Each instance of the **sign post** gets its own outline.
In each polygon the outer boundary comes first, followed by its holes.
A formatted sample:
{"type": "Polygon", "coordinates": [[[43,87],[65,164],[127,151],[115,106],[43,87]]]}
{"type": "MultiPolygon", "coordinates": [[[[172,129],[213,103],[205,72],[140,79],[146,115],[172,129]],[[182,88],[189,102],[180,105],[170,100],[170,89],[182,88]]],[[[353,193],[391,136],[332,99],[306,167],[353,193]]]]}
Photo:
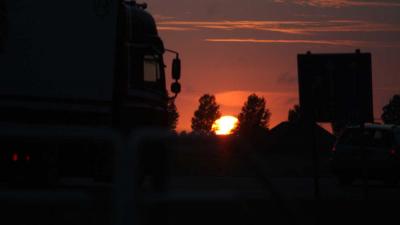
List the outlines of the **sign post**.
{"type": "MultiPolygon", "coordinates": [[[[360,124],[363,128],[365,122],[374,122],[373,109],[372,82],[372,66],[370,53],[362,53],[357,49],[355,53],[331,54],[311,54],[311,51],[304,54],[299,54],[297,58],[298,62],[298,74],[300,105],[304,117],[309,121],[310,127],[310,131],[313,137],[312,143],[313,153],[314,179],[314,195],[318,203],[320,195],[319,178],[319,156],[316,144],[315,127],[315,122],[343,122],[351,124],[360,124]]],[[[368,181],[366,155],[364,158],[364,178],[365,196],[368,197],[368,181]]]]}

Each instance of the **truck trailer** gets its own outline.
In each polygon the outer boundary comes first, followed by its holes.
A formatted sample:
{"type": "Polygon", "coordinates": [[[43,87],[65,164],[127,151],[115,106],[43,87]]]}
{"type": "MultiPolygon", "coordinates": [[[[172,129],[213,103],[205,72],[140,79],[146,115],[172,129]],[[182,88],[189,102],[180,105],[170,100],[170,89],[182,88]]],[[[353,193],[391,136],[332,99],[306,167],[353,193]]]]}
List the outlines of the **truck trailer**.
{"type": "MultiPolygon", "coordinates": [[[[106,129],[126,140],[134,130],[145,128],[167,130],[167,102],[175,98],[180,91],[180,60],[178,52],[166,49],[158,33],[156,24],[152,15],[146,11],[147,4],[140,4],[132,0],[71,0],[60,2],[48,0],[0,0],[0,134],[0,190],[14,191],[14,195],[16,190],[34,187],[53,191],[63,187],[62,181],[76,179],[88,179],[105,184],[112,184],[115,174],[115,148],[109,139],[102,139],[101,135],[88,137],[72,135],[70,131],[101,133],[106,129]],[[171,67],[173,81],[170,91],[176,95],[170,98],[167,89],[165,67],[163,56],[167,51],[176,54],[171,67]],[[39,135],[43,129],[48,131],[47,134],[39,135]],[[15,135],[8,134],[15,130],[15,135]]],[[[141,149],[158,149],[155,154],[141,153],[132,155],[145,156],[134,161],[141,161],[136,168],[141,177],[160,169],[165,157],[161,144],[151,143],[141,149]]],[[[0,192],[0,201],[2,206],[10,200],[1,199],[0,192]]],[[[15,213],[12,207],[6,206],[11,214],[15,213]]],[[[15,206],[19,211],[24,207],[15,206]]],[[[144,179],[135,177],[139,182],[144,179]]]]}

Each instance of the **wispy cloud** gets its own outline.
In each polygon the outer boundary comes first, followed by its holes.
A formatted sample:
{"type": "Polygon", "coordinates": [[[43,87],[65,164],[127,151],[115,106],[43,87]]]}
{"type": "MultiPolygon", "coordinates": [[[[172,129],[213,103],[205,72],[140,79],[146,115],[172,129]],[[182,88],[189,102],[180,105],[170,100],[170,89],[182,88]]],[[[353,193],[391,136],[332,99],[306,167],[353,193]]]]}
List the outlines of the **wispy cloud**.
{"type": "Polygon", "coordinates": [[[307,34],[333,32],[400,32],[400,26],[397,24],[388,24],[364,21],[356,20],[339,20],[317,21],[277,21],[255,20],[250,20],[242,21],[244,20],[232,21],[195,21],[173,20],[158,21],[160,30],[171,30],[175,31],[194,30],[205,29],[222,30],[226,30],[230,31],[235,30],[253,30],[274,32],[290,34],[307,34]]]}
{"type": "Polygon", "coordinates": [[[387,92],[397,93],[400,93],[400,87],[377,87],[373,89],[376,91],[387,92]]]}
{"type": "Polygon", "coordinates": [[[325,45],[335,46],[358,47],[385,47],[398,48],[400,47],[400,43],[388,43],[372,42],[366,41],[344,40],[285,40],[275,39],[277,40],[271,39],[264,39],[242,38],[244,39],[236,38],[212,38],[208,39],[205,39],[205,41],[210,42],[214,42],[237,43],[245,43],[268,44],[302,44],[325,45]]]}
{"type": "Polygon", "coordinates": [[[246,100],[248,96],[254,93],[260,96],[266,97],[267,103],[269,99],[284,99],[286,100],[290,98],[297,98],[298,93],[296,92],[274,92],[258,91],[236,90],[233,91],[229,91],[223,92],[218,93],[215,95],[218,102],[223,105],[231,107],[239,107],[243,105],[243,104],[246,100]]]}
{"type": "Polygon", "coordinates": [[[155,14],[154,17],[156,20],[166,20],[175,19],[177,18],[172,16],[168,16],[157,14],[155,14]]]}
{"type": "Polygon", "coordinates": [[[348,7],[400,7],[400,3],[399,2],[389,1],[374,1],[358,0],[360,1],[354,0],[274,0],[274,2],[279,3],[292,3],[300,5],[306,5],[316,7],[331,7],[335,8],[348,7]]]}
{"type": "Polygon", "coordinates": [[[297,84],[298,80],[296,75],[289,72],[285,72],[280,74],[279,75],[276,81],[278,83],[276,84],[288,85],[292,85],[297,84]]]}
{"type": "Polygon", "coordinates": [[[163,31],[193,31],[198,29],[187,27],[182,27],[166,26],[162,26],[158,27],[158,30],[163,31]]]}

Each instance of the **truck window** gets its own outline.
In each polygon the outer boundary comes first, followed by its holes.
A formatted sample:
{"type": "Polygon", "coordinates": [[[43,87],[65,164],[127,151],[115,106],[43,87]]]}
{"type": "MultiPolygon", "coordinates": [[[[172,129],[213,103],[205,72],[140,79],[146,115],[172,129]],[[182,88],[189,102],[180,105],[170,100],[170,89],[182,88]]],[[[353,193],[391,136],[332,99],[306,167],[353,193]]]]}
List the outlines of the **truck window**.
{"type": "Polygon", "coordinates": [[[160,79],[160,68],[159,59],[157,55],[145,55],[144,58],[144,62],[143,66],[144,70],[143,69],[144,75],[144,81],[147,82],[158,82],[160,79]]]}

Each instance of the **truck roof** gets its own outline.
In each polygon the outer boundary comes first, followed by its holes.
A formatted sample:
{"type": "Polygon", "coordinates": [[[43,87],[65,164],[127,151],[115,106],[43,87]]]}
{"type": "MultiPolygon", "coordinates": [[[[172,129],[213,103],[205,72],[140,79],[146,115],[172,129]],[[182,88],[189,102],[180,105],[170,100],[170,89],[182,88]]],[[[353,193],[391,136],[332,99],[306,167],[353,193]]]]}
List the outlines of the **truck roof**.
{"type": "Polygon", "coordinates": [[[0,54],[0,95],[34,96],[43,97],[74,98],[82,98],[102,100],[111,100],[113,79],[116,35],[117,7],[116,1],[111,1],[107,9],[98,9],[93,5],[93,1],[70,0],[62,2],[62,10],[54,6],[54,1],[48,0],[26,0],[21,3],[20,1],[6,0],[8,15],[8,32],[3,53],[0,54]]]}
{"type": "MultiPolygon", "coordinates": [[[[5,0],[8,25],[3,48],[0,55],[0,96],[34,96],[42,98],[90,99],[98,101],[112,101],[116,60],[117,42],[121,32],[118,25],[120,1],[109,1],[109,4],[97,4],[98,1],[92,1],[70,0],[62,2],[62,10],[58,7],[54,7],[54,0],[26,0],[22,1],[5,0]]],[[[134,27],[136,42],[142,42],[148,40],[157,43],[160,52],[164,50],[161,40],[158,36],[155,22],[152,16],[144,10],[145,9],[133,1],[125,3],[128,16],[132,16],[131,20],[134,27]]]]}

